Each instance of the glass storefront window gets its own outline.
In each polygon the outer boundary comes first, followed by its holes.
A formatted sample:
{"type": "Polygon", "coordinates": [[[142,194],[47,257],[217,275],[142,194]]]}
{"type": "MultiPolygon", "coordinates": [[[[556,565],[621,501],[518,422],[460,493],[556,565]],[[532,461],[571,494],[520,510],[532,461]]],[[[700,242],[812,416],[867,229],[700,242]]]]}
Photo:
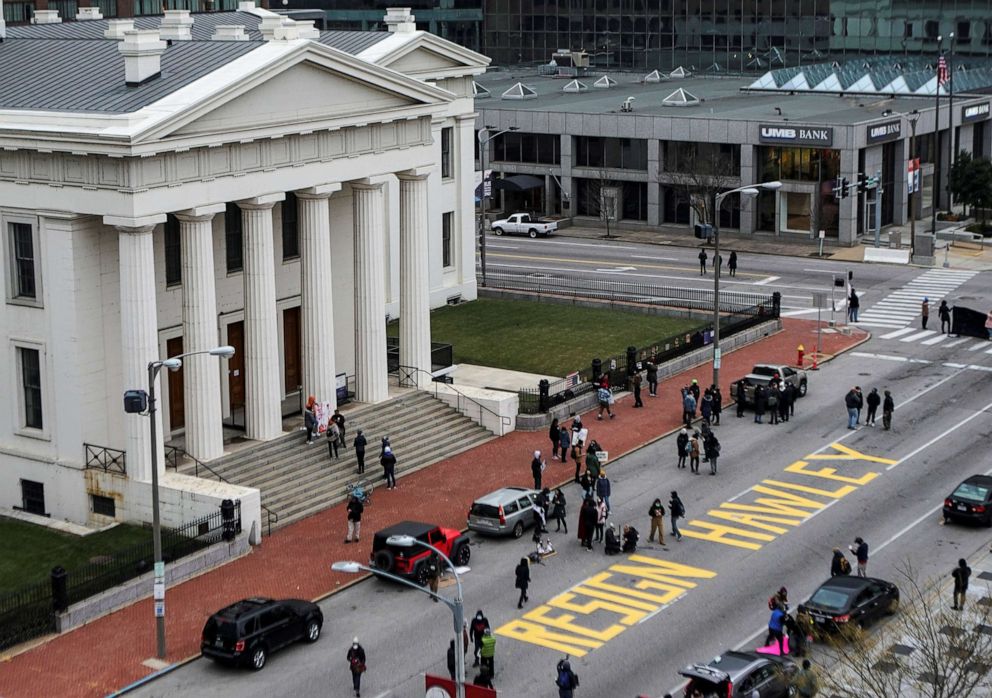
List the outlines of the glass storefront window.
{"type": "Polygon", "coordinates": [[[506,132],[492,140],[492,162],[505,162],[560,165],[560,136],[553,134],[543,134],[516,132],[506,132]]]}
{"type": "Polygon", "coordinates": [[[575,138],[574,160],[573,165],[577,167],[594,167],[616,169],[627,169],[643,171],[647,171],[647,141],[642,139],[591,137],[580,136],[575,138]]]}
{"type": "Polygon", "coordinates": [[[740,144],[703,143],[676,141],[669,141],[664,143],[665,152],[664,163],[664,170],[668,172],[687,172],[691,170],[701,168],[718,169],[718,173],[733,176],[739,175],[740,169],[740,144]]]}
{"type": "Polygon", "coordinates": [[[807,181],[828,181],[837,177],[840,163],[840,154],[838,150],[789,147],[777,147],[761,146],[758,155],[762,177],[765,181],[778,180],[807,181]]]}
{"type": "Polygon", "coordinates": [[[805,192],[785,192],[780,195],[782,210],[783,229],[796,232],[810,232],[812,217],[812,198],[810,194],[805,192]]]}

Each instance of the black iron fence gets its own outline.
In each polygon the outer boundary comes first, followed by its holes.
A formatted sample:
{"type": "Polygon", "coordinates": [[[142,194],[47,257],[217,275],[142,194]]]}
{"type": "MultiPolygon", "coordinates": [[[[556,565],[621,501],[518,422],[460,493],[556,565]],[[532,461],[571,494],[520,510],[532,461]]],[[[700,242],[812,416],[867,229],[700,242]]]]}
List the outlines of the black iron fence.
{"type": "MultiPolygon", "coordinates": [[[[154,566],[154,553],[152,540],[74,569],[54,568],[49,581],[33,584],[0,596],[0,650],[10,647],[55,630],[56,614],[79,602],[153,570],[154,566]]],[[[232,511],[225,513],[222,509],[189,523],[178,529],[162,529],[162,557],[167,564],[222,540],[230,540],[241,531],[241,514],[240,501],[234,501],[232,511]]]]}
{"type": "MultiPolygon", "coordinates": [[[[569,297],[617,301],[692,310],[713,311],[713,290],[628,282],[620,280],[589,278],[559,273],[536,273],[526,274],[487,270],[487,287],[496,289],[526,291],[535,293],[569,297]]],[[[749,313],[752,308],[763,306],[770,312],[773,294],[763,294],[720,291],[720,311],[728,313],[749,313]]]]}
{"type": "MultiPolygon", "coordinates": [[[[431,355],[432,371],[450,367],[453,363],[453,349],[452,344],[431,342],[431,355]]],[[[387,338],[387,362],[388,372],[394,374],[398,372],[400,368],[400,337],[391,336],[387,338]]]]}
{"type": "Polygon", "coordinates": [[[86,469],[100,469],[106,472],[114,472],[126,474],[126,452],[106,447],[84,443],[84,460],[86,469]]]}

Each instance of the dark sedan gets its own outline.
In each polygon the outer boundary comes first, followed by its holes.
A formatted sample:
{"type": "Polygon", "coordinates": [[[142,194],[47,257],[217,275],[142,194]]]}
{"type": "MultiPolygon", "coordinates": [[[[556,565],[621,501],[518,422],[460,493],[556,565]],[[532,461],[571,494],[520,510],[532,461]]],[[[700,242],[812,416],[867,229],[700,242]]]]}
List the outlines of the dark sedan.
{"type": "Polygon", "coordinates": [[[835,576],[822,584],[805,603],[818,629],[828,631],[851,627],[863,627],[885,615],[894,613],[898,609],[899,599],[899,591],[895,584],[879,579],[851,576],[835,576]]]}
{"type": "Polygon", "coordinates": [[[980,523],[992,528],[992,477],[983,475],[974,475],[962,482],[944,501],[943,512],[945,523],[964,521],[980,523]]]}
{"type": "Polygon", "coordinates": [[[207,622],[202,633],[200,653],[219,662],[234,665],[247,666],[257,671],[265,666],[269,654],[297,641],[316,642],[320,635],[323,621],[322,612],[316,604],[301,599],[275,600],[264,598],[249,598],[235,603],[215,613],[207,622]]]}

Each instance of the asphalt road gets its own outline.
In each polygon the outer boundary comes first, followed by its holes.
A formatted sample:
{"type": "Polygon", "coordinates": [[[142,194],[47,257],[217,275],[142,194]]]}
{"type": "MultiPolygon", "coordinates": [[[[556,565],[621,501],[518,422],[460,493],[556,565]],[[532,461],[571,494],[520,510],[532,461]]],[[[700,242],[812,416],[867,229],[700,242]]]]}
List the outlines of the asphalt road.
{"type": "MultiPolygon", "coordinates": [[[[552,536],[560,554],[532,570],[531,603],[517,611],[512,568],[532,547],[528,536],[519,541],[474,538],[472,568],[463,578],[467,615],[482,607],[497,630],[496,684],[501,695],[513,698],[555,696],[554,664],[569,650],[582,684],[576,696],[659,696],[681,684],[677,669],[734,647],[751,646],[767,622],[766,598],[781,585],[788,586],[793,602],[804,600],[828,575],[831,547],[848,545],[860,534],[872,548],[869,574],[899,582],[899,567],[909,562],[920,576],[944,575],[957,560],[989,545],[989,529],[942,525],[938,510],[944,497],[964,476],[992,470],[987,445],[992,434],[992,356],[973,339],[953,346],[878,338],[828,364],[810,378],[810,395],[799,402],[794,420],[779,426],[759,425],[728,412],[717,432],[724,446],[718,477],[674,469],[674,437],[668,437],[611,464],[613,521],[634,523],[643,535],[637,558],[611,557],[581,549],[573,534],[578,502],[577,486],[568,485],[570,535],[552,536]],[[844,392],[852,384],[891,390],[897,403],[893,430],[845,428],[844,392]],[[666,529],[667,546],[646,543],[649,505],[656,495],[666,502],[671,489],[680,491],[688,512],[682,542],[674,542],[666,529]]],[[[445,675],[445,651],[451,636],[451,613],[417,592],[370,580],[324,601],[325,634],[316,645],[295,647],[274,656],[261,674],[233,671],[200,659],[134,692],[140,696],[350,696],[345,651],[356,634],[369,654],[363,696],[422,696],[424,671],[445,675]]],[[[804,261],[757,257],[742,260],[741,272],[777,264],[790,268],[781,278],[800,285],[804,261]]],[[[989,303],[987,274],[970,282],[982,301],[989,303]]],[[[511,240],[507,243],[536,246],[558,241],[511,240]]],[[[665,250],[653,254],[674,257],[685,251],[665,250]]],[[[553,463],[552,473],[566,475],[564,467],[553,463]]],[[[589,257],[605,258],[603,250],[592,250],[589,257]]]]}

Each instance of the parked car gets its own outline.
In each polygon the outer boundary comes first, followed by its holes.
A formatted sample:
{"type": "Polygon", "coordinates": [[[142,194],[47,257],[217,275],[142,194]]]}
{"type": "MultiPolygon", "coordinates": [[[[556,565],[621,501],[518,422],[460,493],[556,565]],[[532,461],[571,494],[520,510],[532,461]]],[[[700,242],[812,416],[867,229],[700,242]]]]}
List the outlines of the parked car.
{"type": "Polygon", "coordinates": [[[755,364],[751,372],[740,379],[731,383],[731,390],[730,397],[737,399],[737,384],[741,381],[745,381],[746,404],[753,404],[754,389],[756,385],[768,386],[776,375],[786,382],[796,387],[798,397],[803,397],[807,394],[808,386],[808,377],[806,371],[782,364],[755,364]]]}
{"type": "Polygon", "coordinates": [[[944,501],[943,512],[945,523],[961,521],[970,521],[982,523],[987,527],[992,527],[992,477],[983,475],[973,475],[962,482],[944,501]]]}
{"type": "Polygon", "coordinates": [[[532,217],[526,213],[515,213],[507,218],[495,221],[490,225],[494,235],[499,236],[505,234],[524,234],[533,239],[539,236],[548,236],[558,228],[557,221],[547,221],[532,217]]]}
{"type": "Polygon", "coordinates": [[[467,525],[469,529],[481,533],[500,536],[511,535],[516,538],[521,537],[525,529],[530,527],[534,524],[532,507],[539,493],[537,490],[520,487],[505,487],[497,490],[477,499],[473,504],[468,514],[467,525]]]}
{"type": "Polygon", "coordinates": [[[462,566],[469,562],[471,554],[468,536],[459,531],[431,524],[411,521],[404,521],[379,531],[374,534],[370,564],[373,568],[412,580],[421,585],[427,585],[427,576],[426,563],[432,551],[426,547],[415,545],[409,547],[391,544],[387,540],[392,536],[405,535],[433,545],[450,558],[455,565],[462,566]]]}
{"type": "Polygon", "coordinates": [[[791,684],[798,667],[790,658],[747,651],[728,651],[716,657],[707,664],[693,664],[679,671],[681,675],[690,679],[685,689],[685,696],[691,696],[694,691],[698,691],[706,698],[751,698],[755,691],[763,698],[788,698],[795,694],[791,684]]]}
{"type": "Polygon", "coordinates": [[[269,654],[300,640],[313,643],[319,639],[323,622],[323,614],[317,605],[308,601],[295,599],[279,600],[257,597],[242,600],[230,605],[212,615],[205,624],[201,637],[201,654],[218,662],[238,666],[248,666],[257,672],[266,665],[269,654]]]}
{"type": "Polygon", "coordinates": [[[833,577],[822,584],[805,603],[819,631],[834,631],[850,626],[863,627],[885,615],[897,612],[900,598],[899,591],[895,584],[880,579],[843,575],[833,577]]]}

